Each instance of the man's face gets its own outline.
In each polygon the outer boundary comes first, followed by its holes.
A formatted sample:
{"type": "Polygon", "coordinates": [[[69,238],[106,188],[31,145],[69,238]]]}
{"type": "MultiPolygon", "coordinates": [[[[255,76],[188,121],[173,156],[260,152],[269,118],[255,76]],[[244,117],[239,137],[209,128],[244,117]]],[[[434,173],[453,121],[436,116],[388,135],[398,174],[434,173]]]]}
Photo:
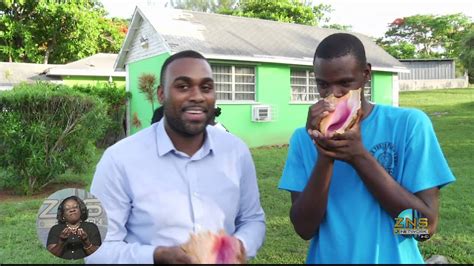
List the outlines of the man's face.
{"type": "Polygon", "coordinates": [[[369,80],[371,71],[370,68],[370,64],[363,67],[359,64],[354,56],[350,54],[338,58],[328,59],[316,58],[314,65],[314,72],[318,91],[321,97],[324,98],[328,96],[332,93],[337,97],[341,97],[348,93],[351,90],[355,90],[364,87],[365,83],[369,80]]]}
{"type": "Polygon", "coordinates": [[[194,136],[202,133],[214,114],[215,97],[214,84],[212,77],[212,72],[210,66],[205,60],[193,58],[182,58],[174,61],[168,65],[165,75],[165,83],[158,89],[158,97],[164,108],[164,113],[167,125],[175,132],[184,136],[194,136]]]}

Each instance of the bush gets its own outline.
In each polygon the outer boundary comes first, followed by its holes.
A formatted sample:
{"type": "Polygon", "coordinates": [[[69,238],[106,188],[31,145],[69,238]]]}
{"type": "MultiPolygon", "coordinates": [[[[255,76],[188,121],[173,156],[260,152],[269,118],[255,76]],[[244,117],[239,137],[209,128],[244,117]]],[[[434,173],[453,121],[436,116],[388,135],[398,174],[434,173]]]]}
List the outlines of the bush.
{"type": "Polygon", "coordinates": [[[97,97],[108,104],[107,113],[110,119],[110,123],[106,125],[106,130],[104,136],[97,141],[97,146],[101,148],[105,148],[115,143],[126,136],[126,129],[124,125],[124,122],[126,118],[126,101],[129,96],[124,87],[117,87],[115,83],[99,83],[95,85],[76,85],[72,87],[75,90],[97,97]]]}
{"type": "Polygon", "coordinates": [[[2,183],[16,188],[17,192],[32,194],[45,186],[70,169],[74,172],[82,172],[89,164],[95,148],[95,141],[103,136],[105,128],[110,122],[106,112],[107,105],[101,101],[72,89],[64,86],[41,83],[35,85],[22,85],[10,91],[0,92],[0,146],[0,161],[4,174],[0,176],[4,179],[2,183]]]}

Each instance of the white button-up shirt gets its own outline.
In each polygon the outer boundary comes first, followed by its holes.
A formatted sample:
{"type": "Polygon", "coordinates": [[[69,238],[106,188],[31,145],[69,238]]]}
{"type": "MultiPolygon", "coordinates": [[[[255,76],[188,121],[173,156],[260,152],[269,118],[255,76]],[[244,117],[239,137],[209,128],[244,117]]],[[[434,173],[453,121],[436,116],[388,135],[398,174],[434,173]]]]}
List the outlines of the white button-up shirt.
{"type": "Polygon", "coordinates": [[[158,246],[173,246],[182,244],[188,240],[190,233],[205,230],[218,231],[222,229],[241,240],[249,257],[254,257],[264,241],[265,231],[265,218],[260,203],[255,167],[248,148],[241,140],[231,134],[210,126],[206,128],[207,133],[202,147],[191,157],[184,153],[176,150],[165,130],[163,120],[127,138],[108,148],[98,164],[90,190],[101,202],[108,215],[108,231],[104,242],[98,250],[86,259],[86,263],[153,263],[153,251],[158,246]]]}

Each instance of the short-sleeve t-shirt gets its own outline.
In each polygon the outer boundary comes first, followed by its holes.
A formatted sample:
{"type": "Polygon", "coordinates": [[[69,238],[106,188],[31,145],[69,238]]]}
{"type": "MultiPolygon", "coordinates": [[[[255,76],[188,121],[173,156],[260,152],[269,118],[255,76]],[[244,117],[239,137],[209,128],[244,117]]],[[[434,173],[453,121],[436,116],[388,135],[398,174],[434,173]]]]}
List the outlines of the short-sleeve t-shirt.
{"type": "MultiPolygon", "coordinates": [[[[317,232],[312,238],[307,256],[307,263],[424,263],[420,253],[415,239],[393,234],[395,221],[382,207],[369,191],[352,166],[342,161],[336,160],[329,190],[326,214],[317,232]]],[[[362,121],[360,126],[363,145],[399,184],[413,194],[434,187],[441,187],[455,180],[440,147],[431,122],[428,116],[420,110],[380,105],[375,105],[369,116],[362,121]]],[[[298,192],[303,191],[309,179],[318,155],[315,147],[305,128],[299,128],[293,134],[290,141],[288,156],[279,185],[280,189],[298,192]]]]}

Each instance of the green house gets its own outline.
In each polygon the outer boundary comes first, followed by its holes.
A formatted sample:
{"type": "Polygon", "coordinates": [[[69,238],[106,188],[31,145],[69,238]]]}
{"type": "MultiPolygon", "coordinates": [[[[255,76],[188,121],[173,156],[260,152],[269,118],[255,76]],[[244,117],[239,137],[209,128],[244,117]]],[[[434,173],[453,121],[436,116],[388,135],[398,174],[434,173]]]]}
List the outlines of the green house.
{"type": "Polygon", "coordinates": [[[126,73],[123,71],[114,71],[114,64],[118,55],[116,54],[99,53],[64,65],[59,65],[46,69],[45,73],[47,77],[55,77],[61,80],[64,85],[94,85],[98,83],[114,82],[118,86],[124,86],[126,73]]]}
{"type": "MultiPolygon", "coordinates": [[[[150,125],[152,114],[152,106],[138,89],[139,77],[143,74],[150,73],[159,78],[161,66],[166,58],[179,51],[191,49],[201,53],[210,61],[216,86],[217,104],[223,110],[218,119],[229,131],[242,139],[251,147],[270,145],[287,144],[294,129],[305,124],[308,107],[319,99],[312,71],[312,61],[315,48],[324,37],[340,31],[309,26],[249,18],[171,9],[154,9],[137,7],[134,12],[127,36],[115,63],[116,71],[126,71],[126,87],[132,96],[128,106],[128,126],[130,135],[150,125]]],[[[355,33],[366,46],[368,61],[372,64],[373,75],[365,90],[371,101],[382,104],[398,105],[398,73],[407,71],[402,64],[374,43],[369,37],[355,33]]]]}

